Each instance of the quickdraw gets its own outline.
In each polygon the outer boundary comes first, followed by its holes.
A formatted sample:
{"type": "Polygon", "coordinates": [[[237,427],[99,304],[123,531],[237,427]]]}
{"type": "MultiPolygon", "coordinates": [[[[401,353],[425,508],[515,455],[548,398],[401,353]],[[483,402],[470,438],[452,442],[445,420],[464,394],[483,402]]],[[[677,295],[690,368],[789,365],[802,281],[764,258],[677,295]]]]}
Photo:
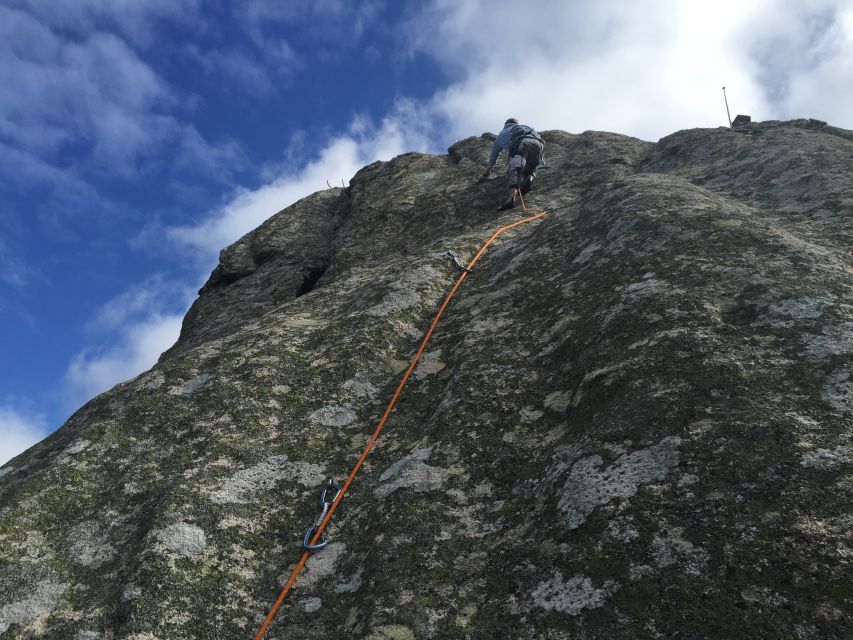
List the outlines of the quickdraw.
{"type": "Polygon", "coordinates": [[[329,478],[323,488],[320,498],[321,513],[315,521],[313,525],[309,527],[303,539],[303,547],[310,552],[316,552],[325,547],[328,543],[328,539],[322,531],[318,540],[312,542],[315,532],[320,526],[332,505],[340,494],[342,489],[340,485],[329,478]]]}

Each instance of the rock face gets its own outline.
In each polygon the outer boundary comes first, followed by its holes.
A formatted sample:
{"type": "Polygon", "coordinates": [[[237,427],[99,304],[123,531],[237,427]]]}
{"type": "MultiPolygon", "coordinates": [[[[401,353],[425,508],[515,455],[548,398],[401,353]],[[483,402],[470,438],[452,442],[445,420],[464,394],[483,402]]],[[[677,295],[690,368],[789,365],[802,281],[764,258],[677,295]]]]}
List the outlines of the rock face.
{"type": "MultiPolygon", "coordinates": [[[[615,134],[545,132],[547,163],[530,198],[550,215],[503,235],[463,283],[380,440],[331,524],[329,547],[312,558],[267,636],[271,638],[514,638],[849,638],[853,632],[853,512],[853,134],[812,120],[678,132],[654,144],[615,134]]],[[[300,550],[303,532],[316,516],[319,488],[326,477],[344,478],[360,451],[456,272],[446,250],[468,260],[493,230],[521,215],[494,213],[502,195],[500,180],[476,181],[492,137],[461,140],[445,157],[411,153],[363,168],[348,187],[318,193],[286,209],[228,249],[186,319],[180,340],[152,370],[92,400],[53,435],[0,469],[0,638],[164,639],[252,638],[300,550]]]]}

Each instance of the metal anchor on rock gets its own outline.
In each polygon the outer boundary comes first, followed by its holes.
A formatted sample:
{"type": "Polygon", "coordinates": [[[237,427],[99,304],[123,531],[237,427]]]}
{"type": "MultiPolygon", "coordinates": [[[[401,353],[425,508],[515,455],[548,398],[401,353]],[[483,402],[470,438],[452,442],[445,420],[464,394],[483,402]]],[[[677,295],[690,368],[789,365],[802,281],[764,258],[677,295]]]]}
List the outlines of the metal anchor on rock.
{"type": "Polygon", "coordinates": [[[303,539],[303,547],[310,552],[315,552],[320,550],[328,544],[328,538],[323,533],[316,543],[311,544],[311,540],[316,530],[321,524],[329,509],[337,498],[343,488],[331,479],[328,479],[321,492],[320,501],[321,512],[313,525],[309,527],[303,539]]]}

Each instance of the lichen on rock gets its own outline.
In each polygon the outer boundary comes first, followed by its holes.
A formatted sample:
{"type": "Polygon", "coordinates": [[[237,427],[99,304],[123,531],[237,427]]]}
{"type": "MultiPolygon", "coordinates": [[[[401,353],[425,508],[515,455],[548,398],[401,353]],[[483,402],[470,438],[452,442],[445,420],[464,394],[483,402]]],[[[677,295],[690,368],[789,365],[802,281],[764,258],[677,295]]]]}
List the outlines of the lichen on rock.
{"type": "Polygon", "coordinates": [[[285,454],[271,457],[257,465],[238,471],[218,488],[210,492],[210,499],[214,502],[220,504],[236,503],[241,504],[250,503],[256,500],[260,494],[274,489],[281,481],[293,481],[307,487],[318,486],[324,480],[324,469],[319,465],[298,461],[290,461],[285,454]]]}
{"type": "Polygon", "coordinates": [[[34,591],[20,599],[0,605],[0,634],[4,633],[14,624],[19,624],[30,621],[50,613],[56,606],[68,587],[66,583],[55,582],[50,580],[44,580],[35,585],[34,591]]]}
{"type": "Polygon", "coordinates": [[[448,470],[426,464],[432,452],[432,448],[420,448],[399,460],[386,469],[379,477],[380,484],[375,491],[380,498],[384,498],[401,489],[408,489],[417,493],[436,490],[445,484],[449,477],[448,470]]]}
{"type": "Polygon", "coordinates": [[[205,533],[200,527],[184,522],[178,522],[156,532],[156,537],[166,550],[189,559],[195,560],[200,558],[207,546],[207,541],[205,533]]]}
{"type": "Polygon", "coordinates": [[[581,575],[575,576],[565,581],[560,573],[556,573],[553,577],[546,581],[541,582],[532,593],[533,601],[535,605],[546,610],[553,610],[573,616],[579,615],[583,610],[600,608],[618,587],[613,581],[605,581],[600,588],[595,587],[591,579],[581,575]]]}
{"type": "Polygon", "coordinates": [[[619,457],[613,464],[602,469],[603,461],[601,457],[596,455],[581,459],[574,463],[565,482],[558,507],[563,514],[563,522],[570,529],[575,529],[585,522],[588,515],[597,507],[619,498],[628,498],[635,495],[641,485],[663,480],[672,468],[678,465],[681,439],[677,437],[667,437],[657,444],[619,457]]]}

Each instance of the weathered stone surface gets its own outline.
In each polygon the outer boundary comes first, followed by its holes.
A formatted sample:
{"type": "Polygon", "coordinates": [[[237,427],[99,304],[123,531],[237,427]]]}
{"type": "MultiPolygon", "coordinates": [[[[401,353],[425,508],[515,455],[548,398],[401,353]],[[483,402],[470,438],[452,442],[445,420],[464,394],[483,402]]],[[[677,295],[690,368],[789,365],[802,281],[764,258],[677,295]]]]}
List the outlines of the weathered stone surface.
{"type": "MultiPolygon", "coordinates": [[[[529,199],[551,213],[500,238],[463,283],[373,452],[331,522],[329,547],[314,556],[268,634],[268,639],[575,638],[850,638],[853,483],[853,133],[807,120],[677,132],[655,144],[605,132],[545,132],[547,162],[529,199]]],[[[494,230],[522,214],[494,212],[502,196],[501,180],[478,181],[491,136],[460,140],[445,157],[411,153],[363,168],[347,188],[323,191],[288,208],[227,249],[186,320],[180,341],[151,371],[92,400],[56,433],[0,469],[0,631],[1,639],[98,637],[135,640],[252,637],[299,554],[304,529],[316,518],[318,491],[326,476],[344,479],[458,271],[445,251],[467,261],[494,230]]]]}

